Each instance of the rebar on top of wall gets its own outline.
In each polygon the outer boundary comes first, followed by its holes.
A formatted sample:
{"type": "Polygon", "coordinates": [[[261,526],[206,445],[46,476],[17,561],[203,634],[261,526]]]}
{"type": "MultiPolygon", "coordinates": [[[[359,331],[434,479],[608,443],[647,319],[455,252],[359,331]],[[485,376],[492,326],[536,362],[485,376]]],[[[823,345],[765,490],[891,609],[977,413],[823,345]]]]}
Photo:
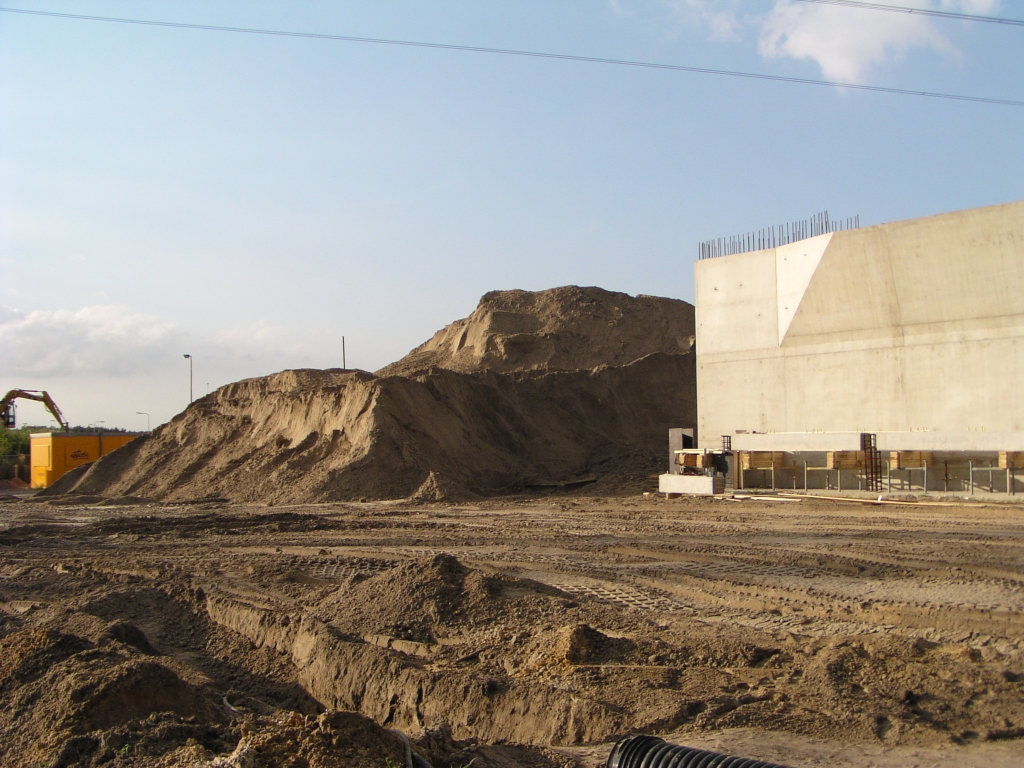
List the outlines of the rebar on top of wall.
{"type": "Polygon", "coordinates": [[[841,220],[830,220],[828,212],[824,211],[806,220],[792,222],[730,237],[719,238],[702,242],[699,246],[699,260],[776,247],[823,234],[860,227],[859,215],[841,220]]]}

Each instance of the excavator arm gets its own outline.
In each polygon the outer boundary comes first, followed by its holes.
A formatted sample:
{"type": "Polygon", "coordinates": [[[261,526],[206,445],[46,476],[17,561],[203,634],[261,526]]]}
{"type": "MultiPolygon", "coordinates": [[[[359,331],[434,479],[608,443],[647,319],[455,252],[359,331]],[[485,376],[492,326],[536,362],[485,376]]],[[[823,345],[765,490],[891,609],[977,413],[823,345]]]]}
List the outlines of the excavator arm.
{"type": "Polygon", "coordinates": [[[14,428],[15,422],[13,404],[14,400],[19,398],[42,402],[65,432],[69,429],[69,425],[54,401],[46,391],[28,390],[20,390],[16,389],[8,392],[0,402],[0,422],[6,428],[14,428]]]}

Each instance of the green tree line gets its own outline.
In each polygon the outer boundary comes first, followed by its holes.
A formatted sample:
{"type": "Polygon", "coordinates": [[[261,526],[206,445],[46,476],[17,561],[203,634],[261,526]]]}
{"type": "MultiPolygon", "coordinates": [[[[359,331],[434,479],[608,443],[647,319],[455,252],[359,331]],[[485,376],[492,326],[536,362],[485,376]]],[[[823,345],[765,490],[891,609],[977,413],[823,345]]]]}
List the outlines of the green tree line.
{"type": "MultiPolygon", "coordinates": [[[[25,454],[29,454],[29,428],[22,428],[18,429],[0,429],[0,455],[25,454]]],[[[38,429],[34,429],[31,431],[38,431],[38,429]]]]}

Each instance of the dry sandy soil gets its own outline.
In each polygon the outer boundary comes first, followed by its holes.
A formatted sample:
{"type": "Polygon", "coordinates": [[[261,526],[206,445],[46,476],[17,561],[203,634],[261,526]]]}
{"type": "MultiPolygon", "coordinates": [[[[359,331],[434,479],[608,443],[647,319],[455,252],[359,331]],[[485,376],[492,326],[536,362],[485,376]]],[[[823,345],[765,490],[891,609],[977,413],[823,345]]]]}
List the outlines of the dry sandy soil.
{"type": "Polygon", "coordinates": [[[283,507],[224,504],[118,504],[86,497],[0,503],[0,766],[361,766],[379,768],[402,761],[401,728],[434,766],[594,766],[602,763],[614,738],[637,729],[687,743],[799,766],[1024,766],[1024,508],[1004,505],[872,506],[841,501],[665,500],[657,496],[597,497],[559,494],[458,504],[403,502],[332,503],[283,507]]]}
{"type": "Polygon", "coordinates": [[[537,292],[516,290],[485,293],[472,315],[449,325],[402,359],[373,374],[354,370],[294,370],[228,384],[194,403],[170,421],[103,458],[65,474],[45,494],[83,493],[111,498],[137,497],[169,503],[216,498],[236,503],[300,503],[407,498],[456,501],[516,493],[532,487],[573,484],[596,476],[614,484],[662,469],[668,428],[696,424],[696,378],[693,305],[675,299],[629,295],[591,287],[566,286],[537,292]]]}

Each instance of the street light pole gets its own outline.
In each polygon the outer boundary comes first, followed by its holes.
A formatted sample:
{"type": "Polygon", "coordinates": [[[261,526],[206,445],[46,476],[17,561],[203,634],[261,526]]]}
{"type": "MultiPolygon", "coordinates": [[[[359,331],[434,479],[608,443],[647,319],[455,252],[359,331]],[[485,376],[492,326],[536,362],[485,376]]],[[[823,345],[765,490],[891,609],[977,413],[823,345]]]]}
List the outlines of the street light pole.
{"type": "Polygon", "coordinates": [[[145,415],[147,418],[147,432],[151,431],[150,426],[150,414],[146,412],[136,412],[138,416],[139,415],[145,415]]]}
{"type": "Polygon", "coordinates": [[[193,401],[193,370],[192,355],[188,354],[184,354],[183,357],[189,360],[189,366],[190,374],[189,378],[190,384],[190,405],[193,401]]]}

